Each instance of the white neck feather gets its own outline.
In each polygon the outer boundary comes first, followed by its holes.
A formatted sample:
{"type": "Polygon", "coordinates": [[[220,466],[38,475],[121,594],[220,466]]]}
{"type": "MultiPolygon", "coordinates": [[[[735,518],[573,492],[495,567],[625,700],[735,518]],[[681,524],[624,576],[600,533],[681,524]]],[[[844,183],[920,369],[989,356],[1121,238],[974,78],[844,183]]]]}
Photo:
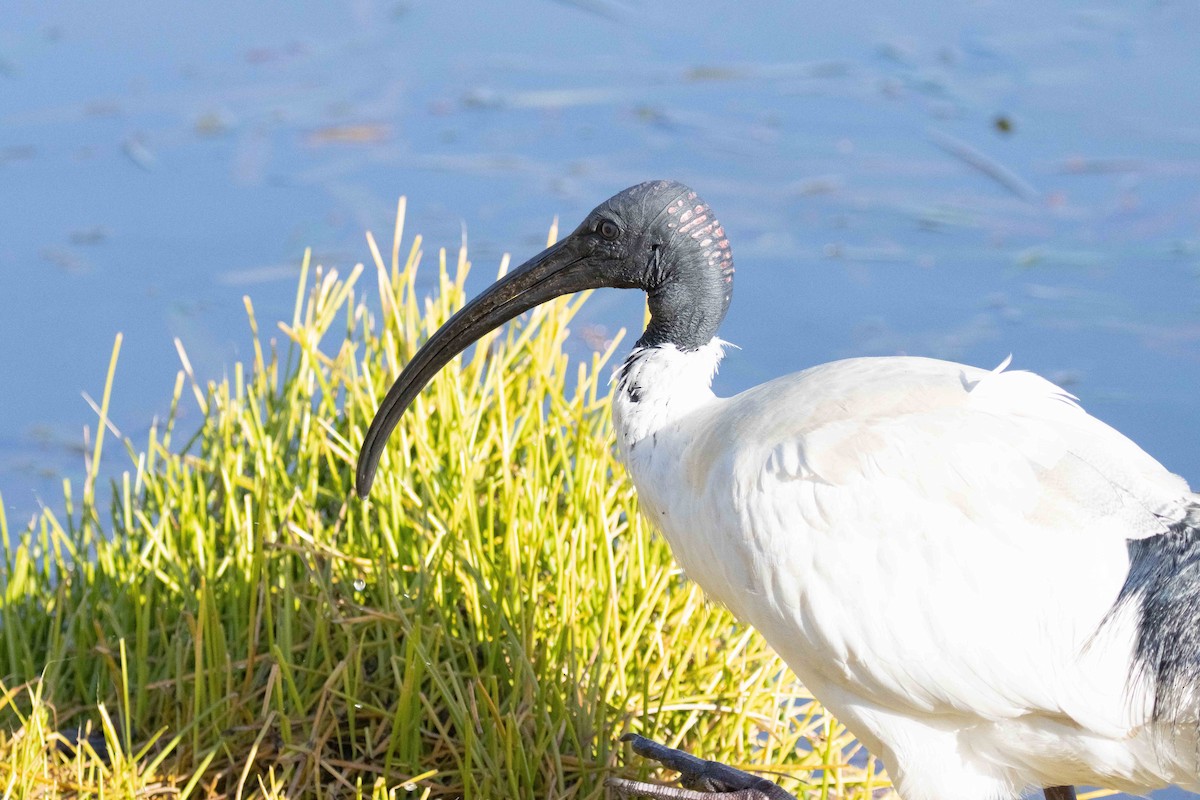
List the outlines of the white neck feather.
{"type": "Polygon", "coordinates": [[[613,418],[621,457],[628,463],[634,446],[645,439],[654,437],[663,428],[673,425],[695,410],[714,401],[711,384],[727,343],[714,337],[709,343],[694,350],[682,351],[670,343],[634,349],[616,374],[617,390],[613,405],[613,418]]]}

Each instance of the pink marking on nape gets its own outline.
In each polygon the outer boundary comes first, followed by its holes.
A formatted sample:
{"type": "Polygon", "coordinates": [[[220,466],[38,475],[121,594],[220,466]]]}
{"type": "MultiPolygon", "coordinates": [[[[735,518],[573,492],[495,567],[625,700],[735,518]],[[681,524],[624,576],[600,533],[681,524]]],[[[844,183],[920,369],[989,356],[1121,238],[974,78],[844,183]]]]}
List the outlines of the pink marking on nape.
{"type": "Polygon", "coordinates": [[[694,209],[695,212],[699,213],[704,211],[704,206],[702,205],[696,205],[694,209]]]}
{"type": "Polygon", "coordinates": [[[677,227],[678,227],[678,223],[671,221],[672,222],[668,222],[668,228],[673,229],[677,227]]]}
{"type": "Polygon", "coordinates": [[[727,239],[723,239],[717,246],[723,249],[728,249],[730,245],[727,239]]]}
{"type": "Polygon", "coordinates": [[[707,247],[712,244],[713,239],[709,238],[705,238],[699,242],[701,247],[707,247]]]}
{"type": "Polygon", "coordinates": [[[724,238],[725,234],[722,226],[718,225],[714,231],[714,235],[719,238],[724,238]]]}
{"type": "Polygon", "coordinates": [[[672,205],[668,207],[667,212],[672,215],[676,214],[682,209],[683,205],[682,201],[676,201],[679,203],[676,205],[672,205]]]}
{"type": "Polygon", "coordinates": [[[684,212],[680,217],[680,222],[687,222],[692,217],[694,212],[691,210],[684,212]]]}
{"type": "MultiPolygon", "coordinates": [[[[692,228],[706,221],[708,216],[702,214],[693,218],[688,222],[680,227],[680,232],[687,232],[692,228]]],[[[682,220],[686,219],[686,215],[680,218],[682,220]]]]}
{"type": "Polygon", "coordinates": [[[696,192],[692,191],[688,193],[688,200],[692,200],[696,199],[697,195],[696,192]]]}

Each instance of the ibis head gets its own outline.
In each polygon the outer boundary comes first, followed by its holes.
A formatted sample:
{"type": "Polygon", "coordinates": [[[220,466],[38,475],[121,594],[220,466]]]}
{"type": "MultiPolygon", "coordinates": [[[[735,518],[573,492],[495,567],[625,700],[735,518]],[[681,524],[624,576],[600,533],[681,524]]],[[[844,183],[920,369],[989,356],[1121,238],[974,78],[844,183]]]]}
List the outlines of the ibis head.
{"type": "Polygon", "coordinates": [[[626,189],[598,205],[571,234],[514,269],[466,305],[428,340],[402,371],[387,394],[368,429],[357,463],[356,487],[360,497],[368,496],[385,442],[408,406],[439,370],[479,338],[527,310],[562,295],[595,288],[637,288],[646,292],[652,319],[638,344],[645,347],[669,343],[686,352],[709,343],[727,312],[732,290],[733,264],[728,240],[708,205],[686,186],[674,181],[650,181],[626,189]]]}

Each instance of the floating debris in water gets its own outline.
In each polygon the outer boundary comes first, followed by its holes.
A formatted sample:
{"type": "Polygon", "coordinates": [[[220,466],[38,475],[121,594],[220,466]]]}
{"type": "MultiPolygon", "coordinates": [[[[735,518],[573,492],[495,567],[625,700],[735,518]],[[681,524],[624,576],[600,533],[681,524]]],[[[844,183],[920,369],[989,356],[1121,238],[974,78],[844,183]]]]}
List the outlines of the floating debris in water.
{"type": "Polygon", "coordinates": [[[834,174],[808,177],[792,183],[786,189],[789,194],[806,197],[818,195],[832,194],[841,190],[844,184],[844,176],[834,174]]]}
{"type": "Polygon", "coordinates": [[[888,61],[908,67],[915,66],[917,60],[912,46],[894,40],[879,42],[875,48],[876,54],[888,61]]]}
{"type": "Polygon", "coordinates": [[[122,115],[122,109],[117,103],[110,101],[94,101],[88,103],[84,108],[84,112],[85,116],[102,118],[109,117],[116,117],[122,115]]]}
{"type": "Polygon", "coordinates": [[[714,65],[700,65],[689,68],[684,74],[684,80],[688,82],[705,82],[739,80],[747,77],[746,71],[738,67],[714,65]]]}
{"type": "Polygon", "coordinates": [[[554,110],[571,107],[597,105],[614,102],[623,98],[625,93],[619,90],[607,88],[578,88],[570,89],[535,90],[512,93],[507,99],[507,105],[512,108],[554,110]]]}
{"type": "Polygon", "coordinates": [[[16,145],[0,148],[0,165],[12,161],[28,160],[33,158],[36,154],[36,148],[32,145],[16,145]]]}
{"type": "Polygon", "coordinates": [[[363,124],[359,125],[331,126],[319,129],[309,134],[307,140],[310,145],[318,146],[329,144],[375,144],[386,140],[390,134],[389,126],[382,124],[363,124]]]}
{"type": "Polygon", "coordinates": [[[157,165],[157,159],[155,155],[146,145],[139,136],[133,136],[126,139],[122,145],[123,152],[134,164],[146,171],[152,171],[157,165]]]}
{"type": "Polygon", "coordinates": [[[1107,174],[1141,172],[1146,168],[1142,160],[1127,158],[1092,158],[1081,156],[1070,156],[1060,165],[1060,172],[1071,174],[1107,174]]]}
{"type": "Polygon", "coordinates": [[[905,212],[914,218],[922,229],[935,230],[951,227],[958,228],[974,228],[980,226],[980,220],[977,214],[957,205],[945,204],[907,208],[905,212]]]}
{"type": "Polygon", "coordinates": [[[233,126],[232,118],[225,112],[215,110],[202,113],[194,122],[193,129],[197,135],[205,137],[215,137],[227,133],[233,126]]]}
{"type": "Polygon", "coordinates": [[[1106,256],[1102,253],[1087,251],[1074,251],[1041,247],[1031,247],[1016,253],[1014,260],[1018,267],[1029,268],[1036,266],[1055,265],[1077,267],[1095,267],[1104,263],[1106,256]]]}
{"type": "Polygon", "coordinates": [[[52,246],[41,249],[40,255],[42,259],[58,267],[66,272],[74,274],[81,274],[87,272],[89,268],[84,260],[69,250],[59,247],[52,246]]]}
{"type": "Polygon", "coordinates": [[[1030,183],[1010,169],[961,140],[936,129],[930,129],[929,136],[939,148],[992,179],[1006,189],[1024,200],[1032,202],[1039,199],[1040,193],[1030,183]]]}
{"type": "Polygon", "coordinates": [[[476,87],[469,90],[463,94],[460,102],[463,107],[477,109],[495,109],[503,107],[504,103],[501,95],[494,90],[487,87],[476,87]]]}
{"type": "Polygon", "coordinates": [[[1182,258],[1190,258],[1200,256],[1200,240],[1177,240],[1168,244],[1168,253],[1172,256],[1182,258]]]}
{"type": "Polygon", "coordinates": [[[676,129],[681,126],[659,107],[644,104],[636,106],[633,110],[633,116],[640,122],[668,131],[676,129]]]}
{"type": "Polygon", "coordinates": [[[261,65],[298,57],[304,57],[309,55],[309,47],[302,42],[292,41],[281,47],[253,47],[246,50],[243,55],[245,61],[250,64],[261,65]]]}
{"type": "Polygon", "coordinates": [[[109,237],[109,232],[102,226],[93,226],[88,228],[74,230],[69,233],[68,239],[71,244],[78,245],[96,245],[105,242],[109,237]]]}
{"type": "Polygon", "coordinates": [[[840,260],[858,263],[894,263],[909,260],[909,254],[907,250],[899,245],[891,244],[877,247],[857,246],[849,246],[840,242],[828,242],[822,248],[822,254],[826,259],[840,260]]]}

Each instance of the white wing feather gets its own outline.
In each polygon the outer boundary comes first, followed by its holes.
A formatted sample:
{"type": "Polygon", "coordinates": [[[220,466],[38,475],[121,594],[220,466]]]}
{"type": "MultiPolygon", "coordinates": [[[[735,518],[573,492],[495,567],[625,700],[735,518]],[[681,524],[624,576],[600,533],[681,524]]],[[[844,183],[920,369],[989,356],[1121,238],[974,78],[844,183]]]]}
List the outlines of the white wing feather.
{"type": "Polygon", "coordinates": [[[886,763],[902,795],[912,800],[1013,797],[1028,785],[1097,784],[1139,792],[1171,782],[1199,790],[1195,736],[1160,737],[1151,716],[1154,689],[1132,665],[1139,621],[1136,603],[1113,606],[1129,573],[1129,540],[1160,535],[1195,508],[1196,494],[1132,442],[1082,410],[1071,395],[1031,373],[981,369],[921,358],[856,359],[828,364],[764,384],[725,401],[713,397],[709,386],[721,347],[717,342],[688,354],[666,347],[635,351],[621,375],[640,392],[618,391],[613,405],[620,446],[647,515],[659,525],[686,574],[765,637],[820,700],[886,763]]]}
{"type": "Polygon", "coordinates": [[[1035,713],[1069,717],[1094,730],[1119,735],[1144,721],[1144,704],[1126,692],[1132,640],[1127,626],[1100,631],[1124,580],[1128,566],[1127,539],[1157,534],[1182,513],[1188,487],[1119,433],[1086,414],[1070,395],[1030,372],[983,371],[933,360],[908,358],[840,361],[760,386],[721,405],[718,414],[734,426],[698,439],[684,457],[696,479],[707,480],[702,516],[687,523],[749,532],[752,540],[675,548],[688,572],[762,632],[798,672],[841,687],[864,701],[902,713],[966,713],[983,718],[1010,718],[1035,713]]]}

